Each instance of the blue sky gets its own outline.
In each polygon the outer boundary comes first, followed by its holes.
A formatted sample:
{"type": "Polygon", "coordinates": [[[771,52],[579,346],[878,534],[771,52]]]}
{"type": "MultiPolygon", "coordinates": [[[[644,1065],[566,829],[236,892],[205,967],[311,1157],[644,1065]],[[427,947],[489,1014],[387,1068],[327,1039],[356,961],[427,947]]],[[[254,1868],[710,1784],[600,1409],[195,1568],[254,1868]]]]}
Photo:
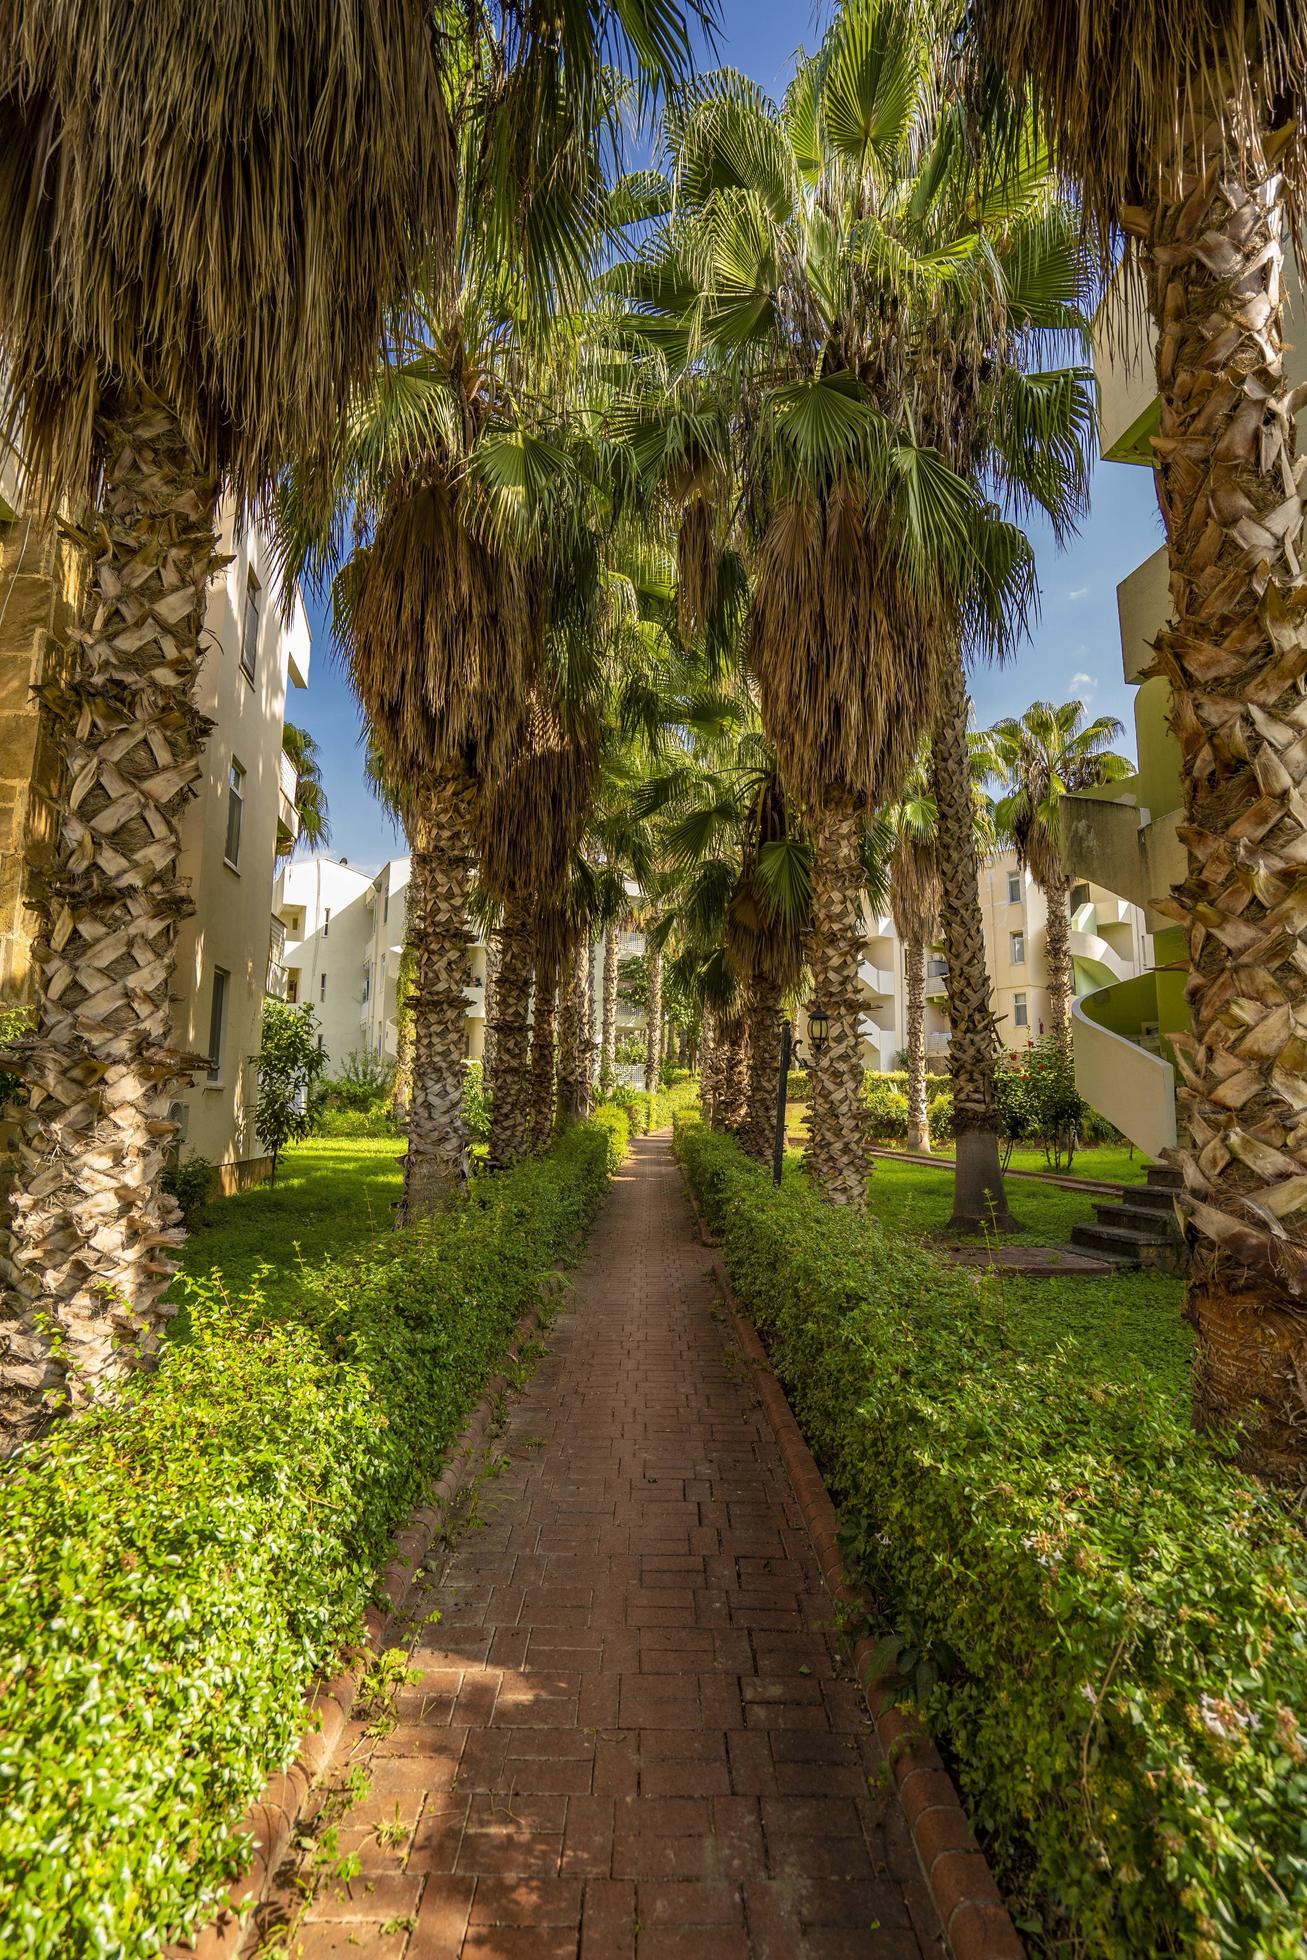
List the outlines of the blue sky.
{"type": "MultiPolygon", "coordinates": [[[[1133,754],[1132,693],[1122,678],[1115,586],[1163,541],[1150,472],[1137,466],[1101,463],[1095,474],[1091,512],[1078,537],[1060,553],[1044,525],[1030,524],[1041,588],[1040,616],[1029,643],[1003,669],[979,670],[972,681],[977,717],[982,723],[1022,711],[1033,699],[1083,699],[1091,713],[1113,713],[1127,725],[1122,748],[1133,754]]],[[[371,870],[405,847],[363,782],[358,711],[330,647],[330,636],[320,608],[309,607],[315,644],[310,689],[287,704],[289,718],[307,727],[321,745],[332,827],[331,853],[371,870]]],[[[745,71],[772,93],[781,89],[798,45],[815,46],[830,11],[785,4],[785,0],[722,0],[724,23],[718,58],[745,71]]]]}

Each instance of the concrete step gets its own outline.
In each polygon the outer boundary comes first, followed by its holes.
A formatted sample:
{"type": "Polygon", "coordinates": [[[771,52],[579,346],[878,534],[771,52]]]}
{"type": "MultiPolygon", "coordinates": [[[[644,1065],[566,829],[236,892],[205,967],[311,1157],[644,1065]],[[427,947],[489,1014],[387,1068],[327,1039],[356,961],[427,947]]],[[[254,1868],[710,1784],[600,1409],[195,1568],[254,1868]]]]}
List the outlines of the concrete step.
{"type": "Polygon", "coordinates": [[[1175,1191],[1168,1187],[1155,1187],[1147,1185],[1121,1186],[1121,1200],[1127,1207],[1146,1210],[1159,1216],[1173,1217],[1175,1191]]]}
{"type": "Polygon", "coordinates": [[[1173,1192],[1179,1191],[1182,1186],[1181,1172],[1170,1165],[1155,1165],[1149,1167],[1147,1173],[1147,1186],[1152,1189],[1173,1192]]]}
{"type": "Polygon", "coordinates": [[[1095,1201],[1094,1210],[1099,1221],[1106,1226],[1123,1226],[1143,1237],[1163,1241],[1175,1237],[1173,1214],[1169,1206],[1161,1208],[1141,1205],[1132,1201],[1121,1204],[1095,1201]]]}
{"type": "Polygon", "coordinates": [[[1179,1270],[1182,1256],[1179,1238],[1144,1233],[1125,1225],[1099,1222],[1094,1224],[1078,1224],[1071,1230],[1071,1243],[1098,1256],[1115,1257],[1120,1264],[1165,1271],[1179,1270]]]}

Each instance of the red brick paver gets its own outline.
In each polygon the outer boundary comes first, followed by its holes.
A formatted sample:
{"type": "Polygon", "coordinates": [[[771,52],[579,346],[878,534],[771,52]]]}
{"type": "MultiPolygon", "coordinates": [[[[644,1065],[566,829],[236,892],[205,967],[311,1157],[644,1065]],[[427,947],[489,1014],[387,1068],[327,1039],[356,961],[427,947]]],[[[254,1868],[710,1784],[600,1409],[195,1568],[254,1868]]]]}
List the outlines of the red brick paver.
{"type": "Polygon", "coordinates": [[[665,1138],[636,1142],[534,1377],[512,1408],[500,1447],[507,1467],[478,1497],[481,1524],[463,1539],[427,1592],[412,1659],[422,1678],[399,1695],[396,1726],[378,1738],[353,1723],[345,1746],[367,1767],[371,1790],[338,1824],[332,1853],[358,1856],[359,1876],[320,1887],[297,1934],[305,1960],[348,1955],[374,1960],[537,1960],[790,1959],[915,1960],[944,1951],[903,1818],[842,1655],[801,1513],[719,1302],[665,1138]]]}

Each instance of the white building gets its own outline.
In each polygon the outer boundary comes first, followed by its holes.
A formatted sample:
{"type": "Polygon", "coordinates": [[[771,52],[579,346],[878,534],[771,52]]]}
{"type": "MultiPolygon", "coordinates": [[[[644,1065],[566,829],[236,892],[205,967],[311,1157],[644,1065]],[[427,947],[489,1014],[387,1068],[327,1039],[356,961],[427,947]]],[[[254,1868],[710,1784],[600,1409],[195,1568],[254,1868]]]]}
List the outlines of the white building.
{"type": "MultiPolygon", "coordinates": [[[[398,1052],[398,999],[401,961],[406,940],[409,857],[391,858],[374,876],[356,870],[343,860],[311,859],[286,863],[278,879],[272,907],[286,934],[282,960],[286,975],[286,999],[311,1004],[317,1016],[331,1074],[339,1073],[351,1053],[367,1054],[383,1062],[394,1061],[398,1052]]],[[[478,1060],[484,1051],[486,946],[478,940],[472,948],[473,979],[466,991],[465,1058],[478,1060]]]]}

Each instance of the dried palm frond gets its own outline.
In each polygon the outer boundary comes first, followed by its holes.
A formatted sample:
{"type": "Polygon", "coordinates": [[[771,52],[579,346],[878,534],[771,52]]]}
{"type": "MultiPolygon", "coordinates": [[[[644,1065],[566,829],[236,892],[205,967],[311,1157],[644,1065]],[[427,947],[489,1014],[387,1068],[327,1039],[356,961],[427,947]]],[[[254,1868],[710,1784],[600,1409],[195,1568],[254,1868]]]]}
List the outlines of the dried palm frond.
{"type": "Polygon", "coordinates": [[[419,254],[449,252],[455,188],[454,148],[442,82],[442,38],[428,0],[373,0],[365,7],[300,0],[238,0],[213,8],[182,0],[2,0],[0,11],[0,225],[7,274],[0,284],[0,339],[29,469],[73,491],[85,488],[99,463],[93,431],[120,388],[157,394],[177,416],[193,456],[231,478],[239,494],[260,490],[290,457],[323,466],[341,431],[348,390],[371,369],[389,309],[402,295],[419,254]]]}

